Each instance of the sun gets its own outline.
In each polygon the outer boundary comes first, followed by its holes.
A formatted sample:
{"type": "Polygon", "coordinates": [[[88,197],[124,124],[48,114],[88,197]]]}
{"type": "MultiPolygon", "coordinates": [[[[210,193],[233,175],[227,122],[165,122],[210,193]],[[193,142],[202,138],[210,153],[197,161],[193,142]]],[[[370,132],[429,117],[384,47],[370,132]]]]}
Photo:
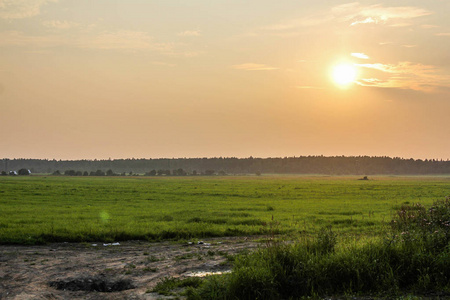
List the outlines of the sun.
{"type": "Polygon", "coordinates": [[[342,86],[345,86],[355,81],[357,74],[356,68],[351,64],[345,63],[337,65],[333,69],[332,76],[335,83],[342,86]]]}

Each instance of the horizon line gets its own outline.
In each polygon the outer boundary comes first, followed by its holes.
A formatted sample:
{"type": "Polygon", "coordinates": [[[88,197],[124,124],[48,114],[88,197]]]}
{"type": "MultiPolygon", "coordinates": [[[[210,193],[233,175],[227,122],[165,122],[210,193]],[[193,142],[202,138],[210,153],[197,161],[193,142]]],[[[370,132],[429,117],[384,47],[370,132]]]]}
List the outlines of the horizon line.
{"type": "Polygon", "coordinates": [[[411,157],[407,158],[398,156],[378,155],[312,155],[301,155],[297,156],[295,155],[293,156],[276,156],[260,157],[252,156],[244,157],[230,156],[190,157],[169,157],[143,158],[145,157],[137,158],[133,157],[129,158],[92,158],[70,159],[44,158],[7,158],[5,157],[0,160],[36,160],[59,161],[107,161],[130,160],[179,160],[186,159],[184,160],[195,159],[277,159],[300,158],[310,157],[333,158],[388,158],[393,159],[412,160],[410,159],[417,160],[428,161],[432,160],[439,161],[449,161],[450,158],[415,158],[411,157]]]}

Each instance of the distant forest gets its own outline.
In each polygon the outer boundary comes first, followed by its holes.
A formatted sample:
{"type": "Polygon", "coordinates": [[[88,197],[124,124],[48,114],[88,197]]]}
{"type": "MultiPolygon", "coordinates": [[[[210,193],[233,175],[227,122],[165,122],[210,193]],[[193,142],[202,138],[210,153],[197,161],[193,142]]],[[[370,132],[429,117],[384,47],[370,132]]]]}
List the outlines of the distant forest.
{"type": "Polygon", "coordinates": [[[180,176],[184,175],[267,174],[313,174],[336,175],[366,175],[379,174],[404,175],[450,174],[450,161],[421,159],[409,159],[385,157],[353,156],[349,157],[341,156],[328,157],[324,156],[301,156],[299,157],[269,158],[224,158],[220,157],[214,158],[177,158],[167,159],[163,158],[153,159],[76,160],[19,159],[3,159],[0,168],[3,174],[22,169],[27,169],[34,173],[45,173],[67,175],[119,175],[143,174],[150,175],[175,175],[180,176]]]}

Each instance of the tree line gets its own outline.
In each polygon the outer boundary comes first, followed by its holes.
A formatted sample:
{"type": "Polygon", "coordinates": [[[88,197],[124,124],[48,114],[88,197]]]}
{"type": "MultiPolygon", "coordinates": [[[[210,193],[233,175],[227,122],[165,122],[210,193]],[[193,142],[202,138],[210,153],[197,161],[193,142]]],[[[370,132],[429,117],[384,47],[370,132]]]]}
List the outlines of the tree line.
{"type": "MultiPolygon", "coordinates": [[[[207,170],[204,172],[198,172],[195,170],[190,173],[180,168],[175,170],[165,170],[161,169],[157,170],[154,169],[150,171],[143,174],[144,176],[186,176],[190,175],[192,176],[203,175],[208,176],[217,175],[223,175],[221,176],[227,175],[226,172],[222,171],[217,172],[213,170],[207,170]]],[[[85,171],[67,170],[62,173],[58,169],[51,174],[57,176],[63,176],[61,175],[68,176],[137,176],[142,174],[132,173],[134,172],[125,173],[127,172],[118,173],[114,172],[111,168],[105,172],[101,170],[93,171],[89,172],[85,171]]],[[[18,175],[26,175],[24,174],[20,174],[20,171],[18,175]]]]}
{"type": "Polygon", "coordinates": [[[211,171],[215,174],[251,174],[313,174],[336,175],[371,175],[375,174],[402,175],[450,174],[450,160],[420,159],[407,159],[396,157],[343,156],[298,156],[300,157],[256,158],[251,157],[245,158],[238,158],[234,157],[192,158],[125,159],[91,160],[7,159],[3,159],[0,169],[7,173],[12,170],[27,169],[34,173],[42,173],[51,174],[57,171],[64,175],[66,170],[79,175],[92,176],[104,176],[94,174],[98,172],[104,172],[106,177],[108,171],[101,170],[114,170],[114,174],[124,175],[135,174],[146,174],[150,176],[167,175],[177,176],[206,174],[211,171]]]}

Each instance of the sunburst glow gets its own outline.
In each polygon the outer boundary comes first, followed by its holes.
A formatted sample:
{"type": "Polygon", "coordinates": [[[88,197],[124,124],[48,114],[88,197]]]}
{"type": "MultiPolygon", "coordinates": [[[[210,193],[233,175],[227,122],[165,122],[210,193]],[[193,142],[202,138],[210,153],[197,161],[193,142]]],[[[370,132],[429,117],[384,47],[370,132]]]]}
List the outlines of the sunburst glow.
{"type": "Polygon", "coordinates": [[[333,68],[333,71],[332,76],[334,81],[339,85],[347,85],[355,81],[357,74],[356,69],[353,65],[349,64],[339,64],[333,68]]]}

